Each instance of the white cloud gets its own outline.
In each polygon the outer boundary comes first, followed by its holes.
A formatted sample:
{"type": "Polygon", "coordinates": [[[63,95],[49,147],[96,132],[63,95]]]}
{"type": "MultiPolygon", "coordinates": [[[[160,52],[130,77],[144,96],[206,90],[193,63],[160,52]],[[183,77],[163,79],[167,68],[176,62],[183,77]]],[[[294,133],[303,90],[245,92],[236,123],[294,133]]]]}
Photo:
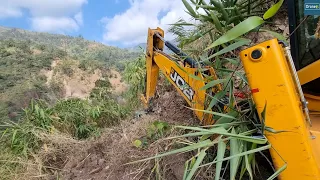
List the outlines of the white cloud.
{"type": "MultiPolygon", "coordinates": [[[[179,18],[183,18],[187,20],[191,17],[185,12],[185,8],[181,0],[129,0],[131,7],[124,12],[116,15],[112,18],[106,17],[101,20],[105,25],[104,33],[103,38],[105,43],[119,42],[125,45],[132,45],[146,42],[147,31],[149,27],[152,28],[160,27],[166,31],[168,30],[170,24],[176,22],[179,18]]],[[[172,39],[172,35],[166,34],[166,39],[172,39]]]]}
{"type": "Polygon", "coordinates": [[[78,30],[83,23],[81,9],[83,5],[87,3],[87,0],[0,0],[1,7],[4,4],[4,8],[0,7],[0,18],[18,17],[23,15],[23,10],[27,10],[32,15],[30,16],[32,29],[38,31],[61,32],[66,32],[70,31],[78,30]]]}
{"type": "Polygon", "coordinates": [[[78,12],[74,17],[74,18],[76,21],[78,25],[83,25],[83,21],[82,12],[78,12]]]}
{"type": "Polygon", "coordinates": [[[37,17],[32,19],[32,27],[38,31],[47,32],[56,32],[60,33],[76,31],[79,29],[79,26],[75,20],[71,18],[64,17],[58,18],[60,17],[37,17]]]}
{"type": "Polygon", "coordinates": [[[0,7],[0,18],[3,19],[1,18],[14,17],[20,17],[22,16],[22,12],[17,8],[15,8],[7,6],[2,6],[4,7],[0,7]]]}
{"type": "Polygon", "coordinates": [[[81,8],[83,4],[87,3],[87,0],[1,0],[0,1],[2,5],[2,1],[4,1],[4,4],[7,4],[13,7],[22,8],[28,9],[32,15],[33,16],[55,16],[68,15],[72,15],[78,12],[81,8]]]}

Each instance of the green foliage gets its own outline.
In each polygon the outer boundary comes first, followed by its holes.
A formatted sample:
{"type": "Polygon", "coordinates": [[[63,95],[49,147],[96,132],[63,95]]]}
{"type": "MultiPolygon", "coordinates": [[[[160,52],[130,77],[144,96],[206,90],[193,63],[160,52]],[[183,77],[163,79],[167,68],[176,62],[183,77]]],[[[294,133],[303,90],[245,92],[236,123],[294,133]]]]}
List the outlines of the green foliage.
{"type": "Polygon", "coordinates": [[[165,122],[158,121],[154,121],[147,129],[147,137],[153,140],[156,140],[163,136],[165,131],[168,130],[169,126],[169,124],[165,122]]]}
{"type": "MultiPolygon", "coordinates": [[[[99,128],[115,125],[122,118],[127,114],[123,111],[123,107],[119,106],[116,102],[110,95],[100,95],[104,93],[99,91],[99,95],[96,95],[90,99],[83,100],[74,98],[74,99],[59,100],[55,105],[50,107],[45,101],[41,100],[36,101],[32,100],[30,106],[24,109],[24,112],[18,124],[11,122],[7,124],[0,130],[2,134],[0,141],[5,145],[1,148],[10,149],[14,154],[27,156],[31,153],[36,152],[42,144],[42,142],[39,134],[44,133],[51,133],[53,130],[69,134],[76,138],[81,139],[87,138],[93,135],[99,135],[99,128]]],[[[110,88],[110,83],[105,80],[101,80],[96,83],[98,87],[107,89],[110,88]]]]}
{"type": "Polygon", "coordinates": [[[16,119],[17,115],[22,112],[22,108],[27,106],[32,98],[44,98],[49,89],[45,87],[46,78],[40,73],[40,69],[50,69],[52,60],[58,56],[56,49],[51,49],[44,45],[39,45],[42,50],[40,53],[33,53],[33,51],[37,46],[28,41],[24,41],[8,39],[9,40],[0,40],[0,90],[1,108],[5,108],[0,110],[0,122],[10,119],[16,119]]]}
{"type": "Polygon", "coordinates": [[[102,43],[94,42],[86,40],[81,36],[75,37],[55,34],[32,32],[20,29],[12,28],[8,28],[0,27],[0,40],[11,40],[9,39],[27,41],[32,44],[43,44],[41,45],[36,45],[37,49],[54,49],[57,56],[62,59],[66,55],[70,56],[74,59],[85,60],[96,60],[104,62],[108,64],[108,66],[115,66],[118,61],[130,59],[137,57],[139,53],[126,50],[115,47],[103,45],[102,43]]]}
{"type": "Polygon", "coordinates": [[[149,144],[165,136],[168,131],[171,127],[170,126],[167,122],[157,121],[152,122],[154,123],[150,123],[146,130],[147,132],[146,136],[142,137],[141,138],[134,141],[133,144],[135,146],[138,148],[147,148],[149,144]]]}
{"type": "Polygon", "coordinates": [[[138,98],[136,98],[141,96],[139,95],[145,92],[146,71],[145,58],[144,54],[142,54],[135,60],[127,63],[123,74],[123,79],[127,82],[129,86],[129,90],[126,93],[126,97],[133,107],[136,107],[140,102],[138,98]]]}
{"type": "Polygon", "coordinates": [[[52,110],[55,115],[56,120],[54,123],[55,128],[61,131],[72,135],[80,139],[88,138],[90,136],[96,133],[98,129],[98,125],[96,121],[100,115],[99,108],[92,105],[86,100],[76,99],[70,99],[66,100],[59,101],[52,110]]]}
{"type": "Polygon", "coordinates": [[[141,140],[135,140],[133,143],[135,147],[140,148],[142,147],[142,143],[141,140]]]}
{"type": "Polygon", "coordinates": [[[24,115],[22,119],[23,121],[30,122],[36,126],[37,127],[48,130],[50,129],[52,124],[52,120],[51,116],[52,114],[52,110],[45,105],[44,102],[39,101],[38,103],[35,103],[33,99],[29,108],[24,109],[24,115]]]}
{"type": "MultiPolygon", "coordinates": [[[[167,139],[184,139],[189,142],[180,148],[138,161],[137,162],[158,158],[174,154],[197,151],[196,155],[185,163],[185,168],[184,179],[190,179],[194,177],[198,169],[209,167],[215,165],[216,175],[215,179],[225,178],[221,174],[222,169],[228,169],[230,180],[242,178],[246,175],[250,179],[254,179],[256,166],[255,157],[255,153],[263,151],[271,147],[264,135],[265,128],[263,119],[260,126],[259,117],[249,93],[244,87],[248,85],[244,72],[240,67],[240,60],[237,56],[241,46],[250,44],[251,40],[244,38],[248,32],[255,31],[277,12],[283,1],[280,1],[274,5],[267,11],[261,8],[267,3],[263,0],[255,1],[245,0],[241,1],[225,0],[221,1],[211,0],[207,5],[206,1],[195,1],[191,0],[192,6],[187,1],[182,0],[188,13],[198,22],[194,24],[188,23],[181,19],[169,29],[177,36],[177,40],[182,47],[201,63],[214,67],[218,76],[218,80],[211,80],[201,89],[206,90],[208,98],[205,104],[206,110],[192,109],[196,111],[201,111],[207,114],[211,114],[216,121],[214,125],[201,127],[179,126],[175,128],[185,129],[185,134],[167,139]],[[222,84],[223,90],[215,94],[211,92],[218,84],[222,84]],[[241,93],[245,98],[238,98],[236,92],[241,93]],[[218,151],[212,151],[212,149],[218,149],[218,151]]],[[[284,168],[281,168],[269,178],[277,177],[284,168]]],[[[200,72],[204,71],[201,66],[200,67],[200,72]]]]}
{"type": "Polygon", "coordinates": [[[279,9],[283,2],[280,1],[270,8],[267,12],[263,13],[268,2],[269,1],[263,0],[254,1],[248,0],[238,1],[226,0],[222,1],[212,0],[208,3],[205,1],[190,1],[197,9],[193,9],[186,1],[184,2],[187,11],[197,22],[196,24],[188,23],[185,20],[181,19],[168,30],[177,36],[177,40],[182,48],[191,46],[186,51],[193,55],[197,56],[202,53],[203,49],[207,48],[207,50],[213,48],[209,53],[215,52],[225,47],[238,41],[239,37],[259,27],[264,23],[266,19],[271,18],[279,9]],[[259,17],[263,15],[263,18],[259,17]],[[200,41],[200,43],[196,42],[200,41]]]}
{"type": "Polygon", "coordinates": [[[263,18],[264,19],[266,20],[274,16],[278,11],[282,5],[284,1],[285,0],[280,0],[269,9],[264,13],[263,18]]]}
{"type": "Polygon", "coordinates": [[[84,71],[87,71],[92,72],[97,69],[104,69],[102,68],[106,66],[103,62],[99,61],[96,61],[83,59],[84,60],[80,60],[78,67],[80,69],[84,71]]]}
{"type": "Polygon", "coordinates": [[[20,155],[26,157],[31,153],[32,153],[38,150],[41,146],[41,140],[40,136],[41,132],[44,132],[44,130],[40,128],[33,125],[33,124],[29,122],[15,123],[11,122],[5,124],[6,129],[3,131],[1,131],[1,136],[0,141],[2,145],[0,149],[1,149],[1,151],[11,152],[16,155],[20,155]]]}
{"type": "Polygon", "coordinates": [[[37,94],[37,98],[54,99],[52,96],[59,98],[62,93],[61,82],[57,81],[51,82],[50,87],[46,89],[45,81],[37,81],[41,75],[40,71],[45,69],[50,70],[53,59],[59,59],[63,61],[62,65],[60,69],[63,73],[70,77],[73,75],[74,71],[70,63],[69,59],[75,59],[79,60],[79,68],[86,71],[92,72],[98,68],[104,71],[105,67],[120,67],[123,71],[123,64],[119,61],[123,62],[131,59],[137,57],[137,53],[115,47],[107,46],[99,43],[88,41],[80,37],[75,37],[42,33],[31,32],[19,29],[4,28],[0,26],[0,100],[0,114],[0,122],[10,119],[15,119],[17,114],[21,113],[23,108],[27,107],[27,105],[34,96],[23,102],[19,100],[24,98],[26,92],[33,91],[37,94]]]}

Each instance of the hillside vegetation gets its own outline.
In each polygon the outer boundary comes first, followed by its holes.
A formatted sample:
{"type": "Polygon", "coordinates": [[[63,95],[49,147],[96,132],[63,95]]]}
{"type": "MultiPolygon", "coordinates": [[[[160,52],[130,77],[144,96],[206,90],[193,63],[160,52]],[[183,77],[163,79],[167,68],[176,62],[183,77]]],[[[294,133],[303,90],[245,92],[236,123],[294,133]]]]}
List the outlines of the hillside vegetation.
{"type": "Polygon", "coordinates": [[[14,40],[25,41],[32,44],[38,44],[40,50],[46,46],[53,48],[59,49],[65,51],[68,55],[74,59],[78,59],[83,60],[83,59],[103,61],[109,65],[113,65],[122,60],[129,59],[133,57],[137,57],[140,52],[133,52],[128,50],[115,47],[111,46],[107,46],[99,42],[89,41],[85,39],[80,35],[76,37],[65,35],[54,34],[35,32],[25,30],[16,28],[8,28],[0,26],[0,40],[14,40]]]}
{"type": "Polygon", "coordinates": [[[138,54],[121,49],[86,40],[80,37],[75,37],[33,32],[19,29],[15,29],[0,27],[0,122],[4,120],[18,120],[23,108],[27,107],[31,99],[36,98],[43,98],[53,102],[62,97],[64,93],[60,83],[54,81],[47,86],[47,77],[40,71],[43,70],[51,71],[51,66],[53,61],[62,61],[62,71],[70,76],[72,71],[69,66],[71,65],[69,60],[76,60],[79,68],[85,71],[91,71],[95,69],[99,69],[103,71],[114,68],[120,71],[124,69],[124,62],[134,59],[138,54]]]}

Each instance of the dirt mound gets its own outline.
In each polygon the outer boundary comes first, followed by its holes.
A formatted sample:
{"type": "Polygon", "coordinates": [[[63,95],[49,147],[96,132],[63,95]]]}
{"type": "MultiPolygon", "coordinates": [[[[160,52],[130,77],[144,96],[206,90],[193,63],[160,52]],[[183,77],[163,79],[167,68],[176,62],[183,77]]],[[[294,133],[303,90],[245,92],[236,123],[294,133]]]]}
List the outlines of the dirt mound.
{"type": "MultiPolygon", "coordinates": [[[[65,144],[56,143],[50,145],[56,150],[43,156],[46,161],[46,166],[53,167],[61,170],[59,175],[64,179],[72,179],[76,180],[91,179],[129,180],[136,179],[147,179],[154,176],[152,170],[155,166],[154,160],[148,161],[141,163],[126,165],[126,163],[153,156],[160,152],[170,149],[172,145],[170,141],[158,140],[147,146],[147,148],[138,148],[133,145],[133,142],[141,137],[146,136],[148,128],[153,121],[161,118],[156,115],[145,115],[140,118],[124,122],[120,126],[110,129],[106,129],[99,138],[75,143],[65,144]]],[[[184,163],[188,158],[188,154],[184,154],[180,155],[176,155],[175,158],[169,157],[160,162],[165,164],[166,168],[161,170],[165,179],[177,180],[182,178],[184,169],[184,163]]],[[[167,134],[173,134],[177,132],[173,131],[167,134]]]]}
{"type": "Polygon", "coordinates": [[[101,179],[120,180],[145,179],[153,179],[156,175],[161,176],[161,179],[176,180],[182,179],[184,170],[184,164],[192,155],[188,153],[182,154],[162,158],[157,161],[153,160],[135,164],[125,164],[127,163],[153,156],[161,152],[167,151],[177,146],[173,141],[162,139],[165,137],[176,135],[182,133],[176,129],[169,129],[162,138],[148,141],[147,147],[136,147],[133,142],[147,136],[149,132],[148,130],[154,121],[158,121],[167,122],[172,125],[189,125],[197,123],[193,115],[192,111],[184,107],[185,103],[183,98],[174,91],[170,92],[163,92],[155,101],[154,112],[137,117],[133,117],[128,120],[124,120],[117,126],[103,130],[100,137],[82,141],[67,138],[60,134],[58,136],[52,135],[54,137],[47,137],[48,141],[45,145],[44,150],[39,156],[42,161],[44,166],[51,172],[48,179],[56,179],[59,175],[61,179],[72,179],[76,180],[91,179],[97,180],[101,179]]]}
{"type": "MultiPolygon", "coordinates": [[[[79,68],[79,61],[71,60],[61,60],[57,59],[52,62],[50,70],[42,70],[42,72],[47,78],[47,84],[49,87],[51,82],[57,82],[63,85],[64,98],[79,98],[83,99],[89,97],[90,93],[95,86],[96,81],[102,78],[102,71],[98,69],[87,71],[85,71],[79,68]]],[[[125,83],[121,81],[121,74],[114,70],[110,70],[109,74],[107,75],[112,86],[112,92],[117,95],[118,95],[125,91],[127,87],[125,83]]]]}
{"type": "Polygon", "coordinates": [[[166,91],[161,94],[160,97],[155,100],[154,101],[152,111],[159,115],[161,119],[164,119],[170,123],[177,124],[178,122],[181,126],[183,124],[186,125],[192,125],[198,123],[198,120],[196,120],[192,110],[185,108],[188,106],[186,102],[176,90],[171,90],[173,91],[166,91]]]}

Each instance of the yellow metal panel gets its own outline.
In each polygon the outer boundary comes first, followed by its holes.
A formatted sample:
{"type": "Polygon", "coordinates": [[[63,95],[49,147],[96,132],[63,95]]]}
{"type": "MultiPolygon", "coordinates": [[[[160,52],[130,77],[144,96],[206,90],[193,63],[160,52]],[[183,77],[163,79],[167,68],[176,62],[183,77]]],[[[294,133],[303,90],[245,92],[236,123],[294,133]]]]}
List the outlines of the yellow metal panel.
{"type": "MultiPolygon", "coordinates": [[[[311,64],[298,71],[298,74],[301,85],[303,85],[316,79],[320,77],[320,60],[318,60],[311,64]]],[[[320,111],[320,97],[308,94],[305,94],[305,96],[308,102],[308,108],[312,111],[320,111]]],[[[320,87],[320,84],[319,85],[320,87]]]]}
{"type": "Polygon", "coordinates": [[[163,48],[164,44],[163,42],[159,40],[156,42],[154,42],[154,36],[155,32],[161,33],[159,34],[163,36],[164,36],[164,32],[163,30],[159,28],[155,29],[150,29],[149,27],[148,32],[147,44],[146,53],[146,78],[147,76],[146,85],[146,97],[143,96],[143,94],[141,99],[143,100],[145,106],[147,107],[150,99],[151,98],[155,95],[156,87],[158,79],[159,73],[159,68],[155,63],[153,60],[154,53],[153,52],[154,46],[156,46],[160,48],[163,48]]]}
{"type": "MultiPolygon", "coordinates": [[[[199,89],[204,86],[205,82],[204,78],[201,73],[197,73],[197,68],[183,67],[182,63],[179,65],[175,62],[170,60],[164,55],[157,52],[153,52],[155,53],[154,60],[159,67],[161,71],[174,86],[187,102],[191,108],[203,110],[205,105],[206,91],[204,90],[199,89]],[[189,74],[199,77],[197,79],[190,77],[189,74]],[[202,81],[198,79],[203,79],[202,81]],[[179,79],[177,78],[182,77],[179,79]]],[[[199,111],[194,111],[199,120],[206,124],[213,124],[212,116],[199,111]]],[[[214,75],[215,79],[217,77],[214,75]]]]}
{"type": "Polygon", "coordinates": [[[274,134],[266,131],[266,135],[272,146],[271,153],[274,164],[277,169],[283,166],[287,161],[287,169],[280,175],[279,179],[290,180],[311,180],[320,179],[319,166],[319,158],[316,154],[316,148],[312,146],[317,144],[312,142],[317,140],[313,138],[305,119],[295,85],[289,69],[283,49],[279,44],[277,40],[273,39],[242,51],[240,55],[242,60],[249,83],[251,89],[254,89],[253,98],[260,115],[263,110],[266,103],[266,112],[265,125],[277,130],[284,130],[288,132],[274,134]],[[262,53],[262,57],[256,60],[251,57],[251,53],[258,48],[262,53]]]}
{"type": "MultiPolygon", "coordinates": [[[[308,94],[304,94],[305,97],[308,103],[308,106],[309,110],[313,111],[317,111],[320,112],[320,97],[318,96],[316,96],[308,94]]],[[[319,70],[320,72],[320,69],[319,70]]]]}
{"type": "Polygon", "coordinates": [[[311,64],[298,71],[298,74],[301,85],[303,85],[307,83],[320,77],[320,60],[318,60],[311,64]]]}

